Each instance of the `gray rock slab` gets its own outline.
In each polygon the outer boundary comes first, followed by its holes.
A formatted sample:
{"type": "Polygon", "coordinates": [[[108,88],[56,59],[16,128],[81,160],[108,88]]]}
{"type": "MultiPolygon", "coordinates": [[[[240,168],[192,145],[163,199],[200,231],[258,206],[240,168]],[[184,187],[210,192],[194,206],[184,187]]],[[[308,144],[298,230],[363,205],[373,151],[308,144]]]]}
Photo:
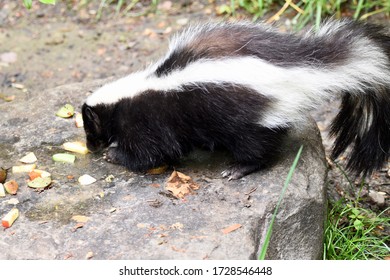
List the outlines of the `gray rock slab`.
{"type": "Polygon", "coordinates": [[[0,231],[0,259],[84,259],[91,256],[95,259],[255,259],[258,255],[275,206],[281,192],[287,174],[300,145],[304,145],[303,154],[283,200],[276,219],[267,259],[321,259],[325,214],[325,187],[326,167],[324,153],[319,132],[313,122],[290,135],[286,141],[282,155],[274,167],[250,175],[240,180],[230,181],[221,178],[220,172],[228,166],[230,159],[226,154],[196,151],[183,160],[175,169],[192,177],[201,186],[195,193],[182,199],[173,199],[164,188],[171,171],[158,175],[146,175],[129,172],[122,167],[105,162],[101,154],[78,155],[75,164],[54,163],[51,158],[54,153],[63,152],[61,145],[67,141],[84,140],[84,130],[74,126],[74,119],[62,119],[55,116],[55,112],[66,103],[72,103],[78,111],[85,97],[104,81],[94,81],[78,84],[66,85],[35,94],[28,94],[12,102],[0,104],[0,166],[9,167],[21,164],[17,161],[28,152],[34,152],[38,159],[37,168],[50,172],[54,181],[49,189],[39,193],[27,187],[27,174],[9,174],[8,179],[15,179],[20,185],[17,195],[0,198],[0,216],[4,216],[14,206],[7,203],[12,197],[20,200],[16,206],[20,211],[20,216],[11,228],[0,231]],[[98,179],[96,183],[82,187],[76,180],[83,174],[88,174],[98,179]],[[231,233],[222,233],[223,229],[236,224],[242,226],[231,233]],[[72,219],[76,215],[86,216],[89,220],[82,224],[72,219]],[[106,179],[110,175],[115,176],[109,183],[106,179]]]}

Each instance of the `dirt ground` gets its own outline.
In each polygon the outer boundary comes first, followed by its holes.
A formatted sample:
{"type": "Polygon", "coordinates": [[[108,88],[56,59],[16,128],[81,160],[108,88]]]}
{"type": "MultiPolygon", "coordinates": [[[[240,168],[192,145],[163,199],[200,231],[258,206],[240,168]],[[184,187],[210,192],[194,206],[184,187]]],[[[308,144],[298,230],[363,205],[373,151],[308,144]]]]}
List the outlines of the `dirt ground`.
{"type": "MultiPolygon", "coordinates": [[[[193,3],[188,1],[162,1],[156,14],[133,17],[114,16],[114,6],[106,10],[101,20],[96,21],[99,0],[94,4],[83,7],[76,6],[68,7],[62,1],[53,7],[36,3],[30,11],[21,6],[21,1],[1,1],[0,6],[0,102],[11,102],[15,98],[22,98],[48,88],[66,84],[110,77],[119,77],[141,68],[164,53],[168,42],[167,38],[190,22],[206,20],[217,17],[215,10],[219,1],[197,1],[193,3]]],[[[351,181],[355,183],[352,187],[335,163],[330,163],[329,180],[329,197],[336,199],[341,197],[352,198],[360,197],[361,206],[379,212],[389,207],[390,185],[390,164],[366,180],[362,188],[359,179],[351,181]]],[[[313,114],[323,134],[324,145],[329,156],[332,142],[327,136],[327,127],[337,110],[337,100],[313,114]]],[[[141,4],[133,11],[142,13],[146,8],[141,4]]],[[[343,167],[343,157],[338,163],[343,167]]]]}

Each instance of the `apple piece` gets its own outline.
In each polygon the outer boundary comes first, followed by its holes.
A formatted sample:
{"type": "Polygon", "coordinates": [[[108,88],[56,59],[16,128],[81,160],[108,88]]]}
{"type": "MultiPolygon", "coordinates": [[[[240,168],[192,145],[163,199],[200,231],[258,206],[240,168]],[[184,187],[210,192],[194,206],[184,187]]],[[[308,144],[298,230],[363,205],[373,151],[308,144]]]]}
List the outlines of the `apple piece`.
{"type": "Polygon", "coordinates": [[[82,114],[77,112],[75,115],[75,124],[77,128],[80,128],[84,126],[84,124],[82,114]]]}
{"type": "Polygon", "coordinates": [[[7,192],[7,193],[15,195],[17,193],[18,187],[19,187],[17,182],[14,180],[10,180],[12,181],[9,181],[5,183],[4,184],[4,188],[7,192]]]}
{"type": "Polygon", "coordinates": [[[4,184],[0,183],[0,197],[5,197],[6,193],[5,195],[5,190],[3,185],[4,184]]]}
{"type": "Polygon", "coordinates": [[[37,161],[37,158],[33,152],[30,152],[19,160],[20,162],[28,164],[31,164],[37,161]]]}
{"type": "Polygon", "coordinates": [[[63,144],[63,148],[68,151],[75,152],[75,153],[84,154],[84,155],[88,153],[89,152],[87,147],[85,143],[80,141],[77,141],[73,142],[66,142],[63,144]]]}
{"type": "Polygon", "coordinates": [[[85,175],[80,176],[78,180],[78,182],[82,185],[88,185],[93,183],[97,181],[96,179],[89,175],[87,174],[83,174],[85,175]]]}
{"type": "Polygon", "coordinates": [[[70,104],[65,104],[64,106],[59,109],[56,113],[56,115],[62,118],[69,118],[73,116],[74,114],[74,107],[70,104]]]}
{"type": "Polygon", "coordinates": [[[27,165],[13,166],[12,168],[12,172],[15,173],[28,173],[32,171],[36,168],[36,164],[25,164],[27,165]]]}

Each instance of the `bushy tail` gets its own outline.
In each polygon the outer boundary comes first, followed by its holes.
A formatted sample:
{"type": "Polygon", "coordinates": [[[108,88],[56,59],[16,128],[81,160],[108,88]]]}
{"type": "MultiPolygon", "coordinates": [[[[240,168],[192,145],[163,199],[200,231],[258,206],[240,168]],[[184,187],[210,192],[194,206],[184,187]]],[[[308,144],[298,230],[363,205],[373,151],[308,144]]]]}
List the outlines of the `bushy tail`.
{"type": "Polygon", "coordinates": [[[331,128],[331,135],[336,137],[331,158],[335,159],[351,145],[348,157],[347,168],[359,174],[368,175],[373,171],[380,168],[388,161],[390,152],[390,37],[381,27],[360,23],[356,23],[356,27],[372,43],[372,47],[379,48],[387,59],[384,63],[383,72],[385,70],[388,80],[381,83],[375,82],[368,82],[362,87],[365,91],[353,92],[345,92],[342,100],[340,112],[333,121],[331,128]]]}

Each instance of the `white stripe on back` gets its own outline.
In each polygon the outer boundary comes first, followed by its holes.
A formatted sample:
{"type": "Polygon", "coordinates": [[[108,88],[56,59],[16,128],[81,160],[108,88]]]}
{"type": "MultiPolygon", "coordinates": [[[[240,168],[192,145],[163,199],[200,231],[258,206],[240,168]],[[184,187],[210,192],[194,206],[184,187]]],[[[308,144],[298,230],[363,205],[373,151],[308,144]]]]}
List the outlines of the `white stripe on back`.
{"type": "Polygon", "coordinates": [[[339,92],[346,91],[353,93],[362,92],[367,85],[375,83],[380,85],[389,84],[387,59],[382,52],[366,39],[362,38],[355,42],[354,48],[356,55],[352,55],[343,65],[322,65],[287,67],[277,66],[255,57],[246,57],[224,58],[213,60],[202,59],[189,64],[183,69],[178,69],[158,78],[154,73],[161,61],[141,72],[134,73],[104,86],[88,97],[86,103],[90,106],[101,104],[113,104],[124,98],[131,98],[151,90],[164,92],[175,91],[180,91],[182,86],[212,83],[222,86],[227,83],[241,85],[255,90],[259,93],[275,101],[272,108],[261,121],[262,124],[269,127],[282,125],[289,121],[300,120],[302,111],[307,110],[332,97],[339,92]]]}

